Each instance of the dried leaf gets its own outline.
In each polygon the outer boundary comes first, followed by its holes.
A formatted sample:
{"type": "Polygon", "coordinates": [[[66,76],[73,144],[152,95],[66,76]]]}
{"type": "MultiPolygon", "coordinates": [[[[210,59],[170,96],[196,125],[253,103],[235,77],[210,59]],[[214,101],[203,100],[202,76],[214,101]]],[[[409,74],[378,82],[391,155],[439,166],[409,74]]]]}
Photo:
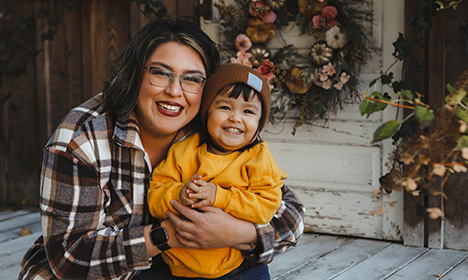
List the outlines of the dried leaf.
{"type": "Polygon", "coordinates": [[[443,196],[447,201],[448,199],[448,198],[445,194],[445,193],[438,191],[431,190],[430,193],[432,196],[436,196],[440,195],[443,196]]]}
{"type": "Polygon", "coordinates": [[[433,167],[433,172],[432,170],[433,174],[434,174],[441,177],[444,176],[446,171],[446,167],[444,165],[440,164],[434,164],[433,167]]]}
{"type": "Polygon", "coordinates": [[[468,147],[463,147],[461,151],[462,151],[462,156],[464,159],[468,159],[468,147]]]}
{"type": "Polygon", "coordinates": [[[373,192],[373,196],[374,198],[378,196],[380,193],[380,189],[375,189],[373,192]]]}
{"type": "Polygon", "coordinates": [[[459,173],[460,172],[467,172],[468,170],[464,165],[460,164],[455,164],[452,168],[454,171],[459,173]]]}
{"type": "Polygon", "coordinates": [[[370,215],[380,216],[384,215],[383,214],[387,209],[387,207],[382,206],[380,207],[376,210],[369,212],[370,215]]]}
{"type": "Polygon", "coordinates": [[[416,190],[416,191],[411,192],[411,195],[416,196],[416,197],[420,195],[420,190],[416,190]]]}
{"type": "Polygon", "coordinates": [[[413,191],[417,189],[417,185],[414,179],[410,178],[409,178],[401,183],[403,184],[401,185],[405,186],[406,190],[409,192],[413,191]]]}
{"type": "Polygon", "coordinates": [[[393,201],[391,202],[387,202],[388,205],[393,208],[394,207],[397,202],[398,204],[398,201],[393,201]]]}
{"type": "Polygon", "coordinates": [[[434,208],[430,208],[426,209],[427,213],[429,214],[429,218],[434,219],[436,219],[440,217],[443,217],[443,213],[441,209],[436,207],[432,207],[434,208]]]}
{"type": "Polygon", "coordinates": [[[30,228],[28,227],[24,227],[24,229],[23,227],[19,233],[20,236],[27,236],[33,234],[30,228]]]}

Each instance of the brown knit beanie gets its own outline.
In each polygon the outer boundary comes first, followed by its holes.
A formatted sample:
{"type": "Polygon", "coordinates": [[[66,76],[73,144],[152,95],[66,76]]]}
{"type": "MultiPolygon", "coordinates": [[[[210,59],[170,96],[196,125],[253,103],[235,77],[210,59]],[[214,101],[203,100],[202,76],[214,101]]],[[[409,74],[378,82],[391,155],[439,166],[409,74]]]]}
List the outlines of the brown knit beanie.
{"type": "Polygon", "coordinates": [[[221,89],[229,85],[240,83],[246,84],[261,94],[262,100],[262,114],[261,123],[259,123],[259,133],[263,128],[267,121],[270,108],[271,97],[269,84],[265,78],[256,70],[250,67],[241,64],[233,63],[229,63],[218,66],[215,70],[213,75],[209,77],[203,90],[203,96],[200,111],[200,116],[201,124],[204,128],[206,126],[207,118],[206,120],[208,110],[212,102],[221,89]]]}

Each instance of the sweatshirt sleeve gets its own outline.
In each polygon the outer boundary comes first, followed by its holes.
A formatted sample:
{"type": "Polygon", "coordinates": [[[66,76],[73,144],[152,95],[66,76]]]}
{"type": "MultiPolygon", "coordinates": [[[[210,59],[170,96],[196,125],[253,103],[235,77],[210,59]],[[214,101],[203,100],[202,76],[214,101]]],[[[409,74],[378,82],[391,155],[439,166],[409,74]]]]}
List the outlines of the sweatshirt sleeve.
{"type": "Polygon", "coordinates": [[[228,213],[240,219],[247,220],[256,224],[265,224],[271,221],[274,215],[281,205],[281,188],[283,185],[283,180],[287,178],[287,174],[283,170],[279,169],[271,153],[264,142],[253,147],[249,153],[254,153],[255,155],[251,160],[242,166],[243,177],[248,177],[249,183],[248,187],[244,188],[240,188],[233,186],[227,188],[218,186],[217,191],[216,198],[214,206],[224,209],[228,213]]]}

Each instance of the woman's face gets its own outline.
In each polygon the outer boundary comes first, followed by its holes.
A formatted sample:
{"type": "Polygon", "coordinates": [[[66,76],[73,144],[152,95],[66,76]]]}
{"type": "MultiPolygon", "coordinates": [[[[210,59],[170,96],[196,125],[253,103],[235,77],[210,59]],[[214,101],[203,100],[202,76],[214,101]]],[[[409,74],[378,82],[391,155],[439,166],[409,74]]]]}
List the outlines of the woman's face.
{"type": "MultiPolygon", "coordinates": [[[[150,83],[148,69],[142,69],[143,73],[140,88],[136,110],[139,128],[141,132],[156,138],[173,136],[194,118],[199,110],[202,97],[203,88],[197,93],[188,93],[183,91],[180,85],[178,76],[174,77],[173,82],[167,87],[162,87],[156,86],[150,83]]],[[[202,60],[196,51],[185,45],[173,42],[168,42],[157,47],[144,66],[147,67],[157,67],[180,74],[191,74],[206,77],[205,69],[202,60]]]]}

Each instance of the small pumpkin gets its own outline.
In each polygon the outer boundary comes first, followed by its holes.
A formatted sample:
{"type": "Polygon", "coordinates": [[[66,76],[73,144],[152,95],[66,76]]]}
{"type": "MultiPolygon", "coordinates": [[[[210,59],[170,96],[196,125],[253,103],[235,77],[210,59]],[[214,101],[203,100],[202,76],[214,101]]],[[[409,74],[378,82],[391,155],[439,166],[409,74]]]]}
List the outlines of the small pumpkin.
{"type": "Polygon", "coordinates": [[[306,85],[304,85],[304,81],[302,75],[304,69],[299,69],[301,68],[294,67],[289,70],[287,75],[286,76],[286,85],[291,93],[298,94],[305,94],[309,89],[312,85],[312,82],[306,85]]]}
{"type": "Polygon", "coordinates": [[[309,54],[315,64],[320,65],[324,65],[330,62],[331,62],[332,58],[333,58],[334,50],[330,47],[329,47],[325,41],[318,41],[313,45],[309,54]]]}
{"type": "Polygon", "coordinates": [[[272,23],[267,23],[263,22],[263,20],[258,17],[253,17],[255,18],[251,18],[248,22],[248,25],[246,31],[247,36],[251,39],[252,43],[257,44],[263,44],[265,43],[275,36],[275,25],[272,23]]]}
{"type": "Polygon", "coordinates": [[[329,29],[326,33],[326,37],[327,45],[333,48],[334,49],[339,49],[346,45],[348,41],[346,34],[342,32],[338,26],[334,26],[329,29]]]}
{"type": "Polygon", "coordinates": [[[256,68],[263,64],[264,59],[265,60],[269,60],[271,56],[271,52],[267,46],[263,45],[255,45],[250,48],[249,54],[250,53],[251,53],[250,62],[251,62],[253,67],[256,68]]]}
{"type": "Polygon", "coordinates": [[[264,2],[273,10],[277,10],[281,8],[285,3],[285,0],[265,0],[264,2]]]}
{"type": "Polygon", "coordinates": [[[298,0],[299,10],[302,13],[308,18],[310,18],[321,13],[322,10],[327,6],[328,6],[328,0],[323,1],[317,0],[298,0]]]}

